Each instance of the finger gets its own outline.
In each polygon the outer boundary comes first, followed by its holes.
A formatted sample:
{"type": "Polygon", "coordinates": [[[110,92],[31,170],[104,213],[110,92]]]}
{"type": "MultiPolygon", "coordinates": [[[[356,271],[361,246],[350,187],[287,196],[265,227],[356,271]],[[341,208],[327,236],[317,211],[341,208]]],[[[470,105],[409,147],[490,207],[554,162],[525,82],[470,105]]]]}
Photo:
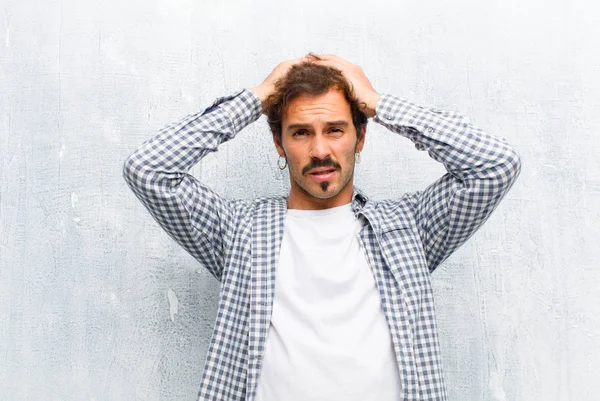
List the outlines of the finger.
{"type": "Polygon", "coordinates": [[[335,68],[341,71],[345,70],[346,66],[334,60],[315,60],[314,63],[320,65],[331,67],[335,68]]]}
{"type": "Polygon", "coordinates": [[[291,64],[294,65],[298,64],[312,61],[309,57],[305,56],[298,58],[291,61],[291,64]]]}
{"type": "Polygon", "coordinates": [[[335,55],[331,54],[316,54],[317,57],[324,61],[328,61],[335,62],[340,64],[349,66],[353,64],[352,63],[335,55]]]}
{"type": "Polygon", "coordinates": [[[325,56],[318,61],[314,61],[315,63],[320,64],[326,66],[333,67],[341,71],[351,71],[355,66],[355,65],[347,61],[335,56],[331,57],[325,56]]]}
{"type": "Polygon", "coordinates": [[[286,61],[281,63],[279,67],[280,71],[284,73],[286,72],[294,66],[300,64],[304,62],[308,62],[308,59],[305,57],[301,57],[296,59],[286,61]]]}
{"type": "Polygon", "coordinates": [[[306,54],[305,57],[319,59],[319,56],[316,54],[312,52],[310,52],[306,54]]]}
{"type": "Polygon", "coordinates": [[[298,58],[296,59],[288,60],[283,63],[285,65],[289,66],[297,64],[300,62],[301,62],[302,58],[298,58]]]}
{"type": "Polygon", "coordinates": [[[337,62],[339,61],[334,58],[327,55],[325,55],[309,53],[305,57],[309,58],[312,62],[319,63],[339,63],[337,62]]]}
{"type": "Polygon", "coordinates": [[[315,57],[319,58],[323,60],[331,60],[337,58],[335,55],[329,54],[318,54],[310,53],[310,55],[312,55],[315,57]]]}

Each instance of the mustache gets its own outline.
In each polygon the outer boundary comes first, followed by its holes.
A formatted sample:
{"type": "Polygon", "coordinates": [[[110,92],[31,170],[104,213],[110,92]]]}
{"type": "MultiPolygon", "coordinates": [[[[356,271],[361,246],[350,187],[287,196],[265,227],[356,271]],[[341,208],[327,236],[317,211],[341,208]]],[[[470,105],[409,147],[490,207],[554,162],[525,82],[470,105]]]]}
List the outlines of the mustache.
{"type": "Polygon", "coordinates": [[[325,167],[331,167],[337,169],[341,169],[341,165],[335,161],[328,157],[328,158],[322,160],[320,159],[312,159],[311,163],[303,168],[302,171],[302,175],[304,175],[308,173],[308,171],[314,168],[325,167]]]}

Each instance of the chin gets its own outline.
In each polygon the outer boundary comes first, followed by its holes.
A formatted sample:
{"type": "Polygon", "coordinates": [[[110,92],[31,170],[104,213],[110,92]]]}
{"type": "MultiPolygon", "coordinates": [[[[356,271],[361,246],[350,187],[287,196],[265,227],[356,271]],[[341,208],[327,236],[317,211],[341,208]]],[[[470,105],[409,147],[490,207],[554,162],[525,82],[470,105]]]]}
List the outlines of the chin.
{"type": "Polygon", "coordinates": [[[317,193],[309,192],[309,194],[313,197],[318,199],[325,200],[330,199],[339,194],[337,193],[321,193],[323,192],[317,193]]]}
{"type": "Polygon", "coordinates": [[[305,194],[313,198],[323,200],[329,200],[339,195],[348,184],[347,181],[345,186],[340,180],[328,181],[319,184],[308,179],[294,179],[293,186],[295,183],[296,188],[305,194]],[[326,188],[322,189],[324,185],[326,188]]]}
{"type": "Polygon", "coordinates": [[[330,199],[338,195],[342,190],[333,183],[328,183],[328,188],[324,190],[322,188],[320,185],[312,185],[309,192],[307,191],[311,196],[323,200],[330,199]]]}

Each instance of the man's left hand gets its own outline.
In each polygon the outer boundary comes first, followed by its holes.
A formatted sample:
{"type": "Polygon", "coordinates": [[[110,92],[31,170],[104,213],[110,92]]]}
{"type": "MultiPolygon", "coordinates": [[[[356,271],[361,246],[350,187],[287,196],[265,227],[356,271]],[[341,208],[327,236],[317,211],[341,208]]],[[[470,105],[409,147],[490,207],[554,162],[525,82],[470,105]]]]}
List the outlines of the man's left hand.
{"type": "Polygon", "coordinates": [[[341,58],[334,55],[322,54],[311,54],[305,55],[311,62],[335,68],[341,71],[344,76],[353,86],[355,96],[358,98],[359,103],[363,103],[367,106],[363,111],[370,119],[376,115],[376,105],[380,95],[374,88],[360,66],[351,63],[341,58]]]}

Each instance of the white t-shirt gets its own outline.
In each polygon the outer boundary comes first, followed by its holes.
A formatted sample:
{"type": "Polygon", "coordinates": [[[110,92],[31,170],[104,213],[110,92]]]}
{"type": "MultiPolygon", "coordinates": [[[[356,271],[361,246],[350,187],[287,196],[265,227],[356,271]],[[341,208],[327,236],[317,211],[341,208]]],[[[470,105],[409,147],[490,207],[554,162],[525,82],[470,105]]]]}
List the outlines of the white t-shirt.
{"type": "Polygon", "coordinates": [[[285,229],[277,271],[274,304],[257,390],[257,401],[363,401],[368,400],[389,401],[401,399],[401,384],[390,333],[381,305],[381,301],[374,278],[358,239],[358,235],[363,225],[363,218],[356,219],[350,204],[323,210],[287,210],[285,229]]]}

